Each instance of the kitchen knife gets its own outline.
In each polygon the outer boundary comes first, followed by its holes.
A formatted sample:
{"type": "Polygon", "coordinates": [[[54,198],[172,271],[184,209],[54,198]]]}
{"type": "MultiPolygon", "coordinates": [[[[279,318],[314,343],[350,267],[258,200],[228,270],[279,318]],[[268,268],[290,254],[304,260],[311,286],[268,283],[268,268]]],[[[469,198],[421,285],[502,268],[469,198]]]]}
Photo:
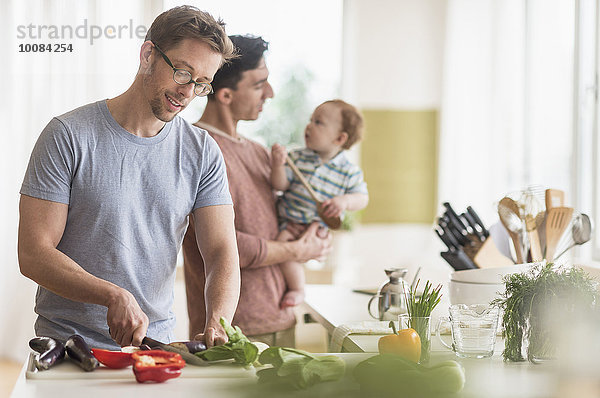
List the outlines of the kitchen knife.
{"type": "Polygon", "coordinates": [[[480,241],[485,241],[486,237],[485,236],[480,229],[481,229],[471,215],[467,212],[461,214],[460,217],[466,220],[469,225],[473,231],[473,234],[477,236],[480,241]]]}
{"type": "Polygon", "coordinates": [[[442,203],[447,210],[445,214],[447,214],[451,224],[468,242],[468,240],[466,237],[468,233],[466,227],[452,207],[448,202],[442,203]]]}
{"type": "Polygon", "coordinates": [[[181,356],[187,364],[199,366],[206,366],[209,364],[199,357],[195,355],[178,348],[163,343],[150,338],[146,336],[142,341],[142,344],[146,344],[153,349],[159,349],[176,353],[180,354],[181,356]]]}
{"type": "Polygon", "coordinates": [[[451,251],[449,252],[453,252],[457,250],[457,249],[448,238],[445,233],[440,232],[440,229],[438,228],[434,228],[434,229],[436,233],[443,242],[448,248],[451,251]]]}
{"type": "Polygon", "coordinates": [[[450,218],[446,212],[439,220],[438,223],[445,231],[449,235],[459,242],[457,247],[470,244],[470,240],[458,229],[455,226],[450,220],[450,218]]]}
{"type": "Polygon", "coordinates": [[[450,264],[453,269],[457,271],[470,269],[474,269],[478,268],[477,266],[461,249],[454,252],[440,252],[441,256],[450,264]]]}
{"type": "Polygon", "coordinates": [[[444,233],[451,245],[459,249],[462,247],[462,242],[458,240],[456,236],[452,233],[449,227],[449,226],[444,224],[443,226],[442,224],[442,229],[444,233]]]}
{"type": "Polygon", "coordinates": [[[486,238],[489,237],[489,232],[485,227],[483,223],[475,211],[471,206],[467,206],[467,211],[481,228],[483,234],[486,238]]]}

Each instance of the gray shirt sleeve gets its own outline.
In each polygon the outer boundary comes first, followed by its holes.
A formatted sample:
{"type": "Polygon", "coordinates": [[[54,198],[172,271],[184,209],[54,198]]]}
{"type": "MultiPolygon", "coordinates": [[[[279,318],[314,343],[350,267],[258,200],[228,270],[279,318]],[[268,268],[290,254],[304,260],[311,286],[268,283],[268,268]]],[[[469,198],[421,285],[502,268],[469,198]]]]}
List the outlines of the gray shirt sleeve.
{"type": "Polygon", "coordinates": [[[29,196],[60,203],[69,204],[73,163],[73,152],[71,142],[64,126],[57,118],[53,118],[42,132],[32,152],[20,193],[29,196]]]}

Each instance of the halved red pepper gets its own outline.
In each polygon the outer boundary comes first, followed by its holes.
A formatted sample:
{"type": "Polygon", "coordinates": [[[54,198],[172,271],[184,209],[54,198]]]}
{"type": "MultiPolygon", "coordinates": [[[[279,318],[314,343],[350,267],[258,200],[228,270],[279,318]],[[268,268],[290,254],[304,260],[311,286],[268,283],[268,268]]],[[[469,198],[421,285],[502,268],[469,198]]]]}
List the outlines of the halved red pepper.
{"type": "Polygon", "coordinates": [[[128,353],[120,351],[114,351],[96,348],[91,349],[93,355],[101,363],[109,368],[118,369],[124,368],[133,364],[134,362],[132,357],[132,353],[128,353]]]}
{"type": "Polygon", "coordinates": [[[169,379],[177,377],[181,375],[181,369],[185,366],[185,362],[179,354],[160,350],[136,351],[131,355],[134,361],[133,370],[137,381],[141,383],[148,381],[163,382],[169,379]]]}

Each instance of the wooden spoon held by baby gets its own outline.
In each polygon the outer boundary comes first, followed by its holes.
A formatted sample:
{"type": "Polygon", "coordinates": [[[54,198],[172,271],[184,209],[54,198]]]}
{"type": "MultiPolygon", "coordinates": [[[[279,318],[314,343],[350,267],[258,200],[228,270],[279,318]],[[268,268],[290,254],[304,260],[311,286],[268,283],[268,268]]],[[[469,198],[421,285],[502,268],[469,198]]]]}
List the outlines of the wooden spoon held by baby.
{"type": "Polygon", "coordinates": [[[319,199],[317,195],[314,190],[310,184],[306,179],[302,173],[296,166],[289,156],[286,156],[286,161],[289,166],[293,172],[310,194],[311,198],[316,202],[317,206],[317,212],[319,216],[328,227],[333,230],[339,229],[341,226],[341,221],[340,217],[332,217],[324,216],[322,203],[319,199]]]}

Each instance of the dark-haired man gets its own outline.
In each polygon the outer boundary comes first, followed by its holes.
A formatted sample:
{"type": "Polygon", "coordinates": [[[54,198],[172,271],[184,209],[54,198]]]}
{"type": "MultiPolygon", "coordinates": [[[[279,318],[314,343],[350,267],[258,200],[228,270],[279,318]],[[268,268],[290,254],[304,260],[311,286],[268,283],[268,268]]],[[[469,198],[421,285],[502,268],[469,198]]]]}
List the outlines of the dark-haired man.
{"type": "MultiPolygon", "coordinates": [[[[269,72],[263,56],[269,45],[260,37],[241,36],[230,36],[240,55],[221,68],[215,76],[213,83],[214,93],[210,94],[203,115],[196,125],[207,130],[219,145],[225,159],[230,190],[235,208],[235,225],[241,269],[241,287],[239,304],[233,320],[251,339],[262,341],[270,345],[295,346],[295,318],[291,308],[282,308],[281,303],[286,287],[279,264],[286,261],[304,262],[310,259],[323,257],[330,249],[330,237],[321,238],[318,233],[318,225],[314,223],[298,241],[284,242],[275,241],[278,231],[275,203],[275,196],[270,183],[270,153],[262,146],[238,134],[237,121],[257,119],[266,100],[273,97],[273,90],[268,81],[269,72]]],[[[204,262],[194,243],[194,224],[190,223],[183,245],[185,277],[191,338],[202,329],[209,318],[206,313],[204,262]]]]}
{"type": "Polygon", "coordinates": [[[218,322],[221,315],[231,321],[239,295],[239,269],[232,208],[223,159],[217,145],[205,132],[190,125],[177,115],[196,95],[203,96],[211,92],[210,82],[220,66],[234,55],[234,47],[224,31],[224,23],[193,7],[183,6],[167,11],[156,17],[140,50],[140,65],[132,85],[120,96],[86,105],[51,120],[40,136],[33,151],[21,190],[18,255],[21,272],[39,284],[36,300],[36,334],[65,341],[72,334],[80,334],[91,347],[117,349],[121,346],[140,344],[144,336],[167,342],[174,338],[173,287],[177,255],[187,226],[188,214],[193,213],[197,234],[195,241],[206,262],[209,322],[200,331],[208,346],[224,343],[228,339],[218,322]]]}

